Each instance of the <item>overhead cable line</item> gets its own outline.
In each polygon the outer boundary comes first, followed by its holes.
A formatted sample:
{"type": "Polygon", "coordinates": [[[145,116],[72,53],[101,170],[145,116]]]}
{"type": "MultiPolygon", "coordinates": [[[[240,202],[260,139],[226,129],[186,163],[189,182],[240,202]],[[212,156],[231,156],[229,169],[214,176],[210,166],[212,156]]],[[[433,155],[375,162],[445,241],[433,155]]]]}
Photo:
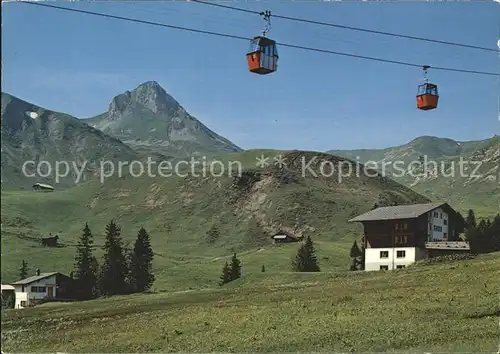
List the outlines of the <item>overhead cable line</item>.
{"type": "MultiPolygon", "coordinates": [[[[222,33],[184,27],[138,19],[102,13],[64,7],[39,2],[19,1],[21,3],[38,6],[80,13],[114,19],[157,26],[191,32],[242,40],[247,41],[251,40],[251,38],[222,33]]],[[[279,43],[275,43],[280,46],[335,55],[350,57],[381,62],[406,66],[422,68],[423,65],[418,64],[392,60],[346,53],[332,51],[324,49],[307,47],[284,43],[279,43]]],[[[500,73],[487,72],[443,67],[430,67],[436,70],[450,71],[457,72],[494,76],[500,76],[500,73]]]]}
{"type": "MultiPolygon", "coordinates": [[[[375,34],[409,39],[453,46],[463,47],[472,49],[495,52],[500,52],[498,49],[496,49],[478,46],[445,41],[426,38],[406,35],[396,33],[386,32],[362,28],[342,25],[331,23],[305,19],[273,14],[272,17],[281,19],[325,26],[370,33],[375,34]]],[[[262,15],[262,12],[256,11],[225,5],[218,4],[211,2],[199,0],[188,0],[197,3],[237,11],[258,15],[262,15]]]]}

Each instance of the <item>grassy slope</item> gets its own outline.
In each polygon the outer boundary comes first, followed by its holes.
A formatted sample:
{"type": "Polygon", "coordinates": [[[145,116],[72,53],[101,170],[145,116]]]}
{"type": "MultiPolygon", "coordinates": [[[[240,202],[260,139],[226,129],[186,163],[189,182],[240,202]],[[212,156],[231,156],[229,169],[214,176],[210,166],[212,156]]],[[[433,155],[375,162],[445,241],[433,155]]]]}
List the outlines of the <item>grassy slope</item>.
{"type": "Polygon", "coordinates": [[[498,317],[500,310],[498,302],[500,254],[484,255],[475,260],[429,266],[415,266],[393,272],[295,273],[254,273],[243,267],[243,278],[224,288],[201,291],[136,295],[69,304],[48,304],[22,311],[8,310],[2,316],[2,350],[30,352],[120,352],[185,351],[210,352],[269,351],[292,352],[296,351],[449,352],[493,352],[498,350],[498,317]]]}
{"type": "MultiPolygon", "coordinates": [[[[239,252],[246,267],[257,270],[264,264],[269,271],[288,271],[297,245],[275,247],[271,245],[270,234],[282,227],[301,233],[309,233],[317,243],[321,265],[328,270],[348,268],[349,259],[348,252],[354,239],[361,236],[361,225],[346,222],[349,218],[366,211],[383,196],[401,202],[425,202],[425,198],[404,187],[386,179],[363,176],[347,178],[340,184],[333,178],[300,177],[295,167],[281,171],[266,169],[260,180],[237,187],[231,177],[200,177],[136,178],[126,177],[106,180],[104,184],[92,181],[70,189],[48,193],[22,192],[2,192],[2,282],[16,280],[21,259],[27,259],[32,269],[41,268],[43,272],[55,270],[69,272],[72,267],[76,241],[87,221],[99,247],[104,243],[103,231],[105,224],[113,217],[122,225],[124,240],[133,241],[140,226],[144,225],[152,237],[152,244],[156,253],[154,268],[158,279],[156,289],[175,289],[196,288],[216,284],[224,260],[219,257],[229,257],[233,251],[239,252]],[[49,232],[58,233],[65,248],[44,248],[32,238],[49,232]],[[207,242],[206,233],[213,224],[220,229],[220,237],[213,243],[207,242]],[[262,229],[254,226],[258,223],[262,224],[262,229]]],[[[245,166],[255,165],[255,157],[272,151],[250,151],[225,155],[226,160],[238,160],[245,166]]],[[[286,155],[290,158],[318,154],[291,152],[286,155]]]]}

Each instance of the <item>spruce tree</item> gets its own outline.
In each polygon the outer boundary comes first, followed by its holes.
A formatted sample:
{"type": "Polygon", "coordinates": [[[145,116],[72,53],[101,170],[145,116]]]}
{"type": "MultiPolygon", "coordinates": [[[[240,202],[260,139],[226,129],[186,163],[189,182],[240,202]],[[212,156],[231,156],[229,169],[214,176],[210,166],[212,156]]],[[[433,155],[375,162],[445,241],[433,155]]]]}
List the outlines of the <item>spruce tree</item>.
{"type": "Polygon", "coordinates": [[[22,260],[22,264],[19,270],[20,274],[19,272],[20,279],[24,279],[28,277],[28,263],[24,260],[22,260]]]}
{"type": "Polygon", "coordinates": [[[150,289],[155,279],[155,278],[152,272],[152,265],[154,254],[150,242],[150,236],[142,226],[138,233],[133,249],[130,268],[131,282],[132,288],[134,292],[142,292],[150,289]]]}
{"type": "Polygon", "coordinates": [[[99,277],[100,272],[99,268],[99,264],[97,258],[94,256],[92,256],[90,268],[91,268],[91,272],[96,276],[96,280],[95,287],[94,297],[96,297],[100,296],[99,277]]]}
{"type": "Polygon", "coordinates": [[[455,220],[452,221],[455,223],[455,228],[456,234],[454,239],[452,240],[457,241],[459,240],[459,234],[461,234],[465,231],[466,227],[466,221],[460,212],[456,212],[455,215],[455,220]]]}
{"type": "Polygon", "coordinates": [[[361,259],[363,255],[362,251],[359,248],[355,239],[350,251],[350,256],[352,260],[351,270],[356,270],[360,268],[361,259]]]}
{"type": "Polygon", "coordinates": [[[91,231],[86,223],[76,247],[75,266],[76,270],[74,273],[77,291],[75,293],[78,298],[82,300],[87,300],[95,297],[96,291],[97,275],[93,266],[92,245],[93,243],[91,231]]]}
{"type": "Polygon", "coordinates": [[[227,261],[226,261],[224,266],[223,267],[222,273],[220,277],[220,280],[219,285],[221,286],[231,281],[231,270],[229,266],[227,261]]]}
{"type": "Polygon", "coordinates": [[[499,251],[500,251],[500,214],[497,214],[493,220],[491,227],[492,242],[493,250],[494,252],[499,251]]]}
{"type": "Polygon", "coordinates": [[[305,241],[298,250],[295,258],[292,262],[292,266],[294,271],[301,272],[319,272],[320,270],[315,253],[313,242],[308,235],[305,241]]]}
{"type": "Polygon", "coordinates": [[[127,290],[126,277],[128,272],[127,268],[126,259],[123,249],[123,243],[120,235],[121,231],[120,227],[112,220],[106,227],[106,230],[104,250],[105,251],[104,260],[101,269],[100,280],[99,284],[102,295],[111,295],[124,294],[127,290]]]}
{"type": "Polygon", "coordinates": [[[265,272],[265,267],[266,266],[262,265],[261,270],[261,272],[265,272]]]}
{"type": "Polygon", "coordinates": [[[241,274],[241,263],[237,256],[235,252],[231,260],[230,271],[230,280],[232,281],[237,279],[240,278],[241,274]]]}
{"type": "Polygon", "coordinates": [[[472,229],[477,227],[477,224],[475,214],[473,210],[471,209],[469,209],[468,214],[465,221],[466,221],[466,225],[467,229],[472,229]]]}

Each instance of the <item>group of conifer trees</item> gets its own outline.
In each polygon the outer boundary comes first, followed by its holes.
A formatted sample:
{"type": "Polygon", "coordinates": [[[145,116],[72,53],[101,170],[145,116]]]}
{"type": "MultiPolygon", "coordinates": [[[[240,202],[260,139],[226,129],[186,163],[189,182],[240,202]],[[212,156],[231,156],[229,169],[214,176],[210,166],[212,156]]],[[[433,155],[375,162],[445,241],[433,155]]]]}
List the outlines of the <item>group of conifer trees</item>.
{"type": "Polygon", "coordinates": [[[151,287],[155,279],[152,270],[153,253],[149,235],[143,227],[139,230],[133,248],[124,245],[121,235],[121,228],[112,220],[105,228],[104,256],[100,265],[93,253],[93,236],[87,223],[77,245],[75,260],[75,271],[73,275],[75,282],[75,297],[80,300],[87,300],[102,296],[120,295],[146,291],[151,287]]]}
{"type": "MultiPolygon", "coordinates": [[[[298,272],[319,272],[320,269],[313,243],[309,235],[299,247],[295,256],[292,260],[292,270],[298,272]]],[[[241,262],[237,257],[235,252],[230,263],[226,261],[223,267],[219,285],[221,286],[241,277],[241,262]]],[[[265,272],[265,267],[263,264],[260,272],[265,272]]]]}
{"type": "Polygon", "coordinates": [[[232,258],[230,264],[226,261],[223,267],[222,273],[220,279],[219,285],[221,286],[232,281],[237,279],[241,277],[241,262],[237,257],[236,253],[234,253],[232,258]]]}
{"type": "Polygon", "coordinates": [[[470,209],[466,218],[465,219],[465,237],[469,242],[471,250],[475,253],[487,253],[500,251],[500,214],[497,214],[492,220],[488,219],[483,219],[477,222],[474,211],[470,209]]]}

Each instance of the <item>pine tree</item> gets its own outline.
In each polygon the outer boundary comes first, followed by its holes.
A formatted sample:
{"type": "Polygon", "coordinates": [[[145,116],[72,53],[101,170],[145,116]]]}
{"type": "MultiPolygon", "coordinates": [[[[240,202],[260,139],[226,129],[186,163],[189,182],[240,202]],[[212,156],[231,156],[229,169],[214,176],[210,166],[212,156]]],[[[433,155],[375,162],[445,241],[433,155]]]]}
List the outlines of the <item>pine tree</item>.
{"type": "Polygon", "coordinates": [[[466,227],[466,221],[460,212],[456,212],[454,223],[455,223],[455,230],[456,232],[455,239],[453,240],[458,241],[459,239],[459,234],[461,234],[465,231],[466,227]]]}
{"type": "Polygon", "coordinates": [[[361,260],[361,264],[360,269],[363,270],[365,269],[365,255],[366,251],[365,246],[365,238],[364,235],[361,239],[360,244],[361,242],[361,254],[362,252],[361,260]]]}
{"type": "Polygon", "coordinates": [[[28,274],[28,263],[24,260],[22,260],[22,264],[19,270],[20,274],[19,272],[20,279],[24,279],[27,278],[28,274]]]}
{"type": "Polygon", "coordinates": [[[466,221],[466,225],[467,229],[472,229],[477,227],[477,224],[475,214],[473,210],[471,209],[469,209],[468,214],[465,221],[466,221]]]}
{"type": "Polygon", "coordinates": [[[221,286],[231,281],[231,270],[227,262],[228,261],[226,261],[221,274],[220,279],[219,285],[221,286]]]}
{"type": "Polygon", "coordinates": [[[231,260],[230,271],[230,280],[232,281],[237,279],[240,278],[241,274],[241,263],[237,256],[235,252],[231,260]]]}
{"type": "Polygon", "coordinates": [[[500,251],[500,214],[497,214],[493,220],[491,227],[492,240],[492,244],[493,250],[494,252],[499,251],[500,251]]]}
{"type": "Polygon", "coordinates": [[[265,267],[266,266],[262,265],[261,270],[261,272],[265,272],[265,267]]]}
{"type": "Polygon", "coordinates": [[[155,278],[152,272],[152,265],[154,254],[150,242],[150,236],[142,226],[139,231],[135,242],[131,260],[130,271],[132,288],[134,292],[142,292],[150,289],[155,279],[155,278]]]}
{"type": "Polygon", "coordinates": [[[111,295],[124,294],[127,290],[126,277],[128,272],[125,255],[123,251],[123,247],[122,240],[120,235],[121,231],[120,227],[112,220],[106,227],[105,243],[104,248],[105,252],[103,264],[101,268],[100,280],[99,284],[101,293],[104,295],[111,295]]]}
{"type": "Polygon", "coordinates": [[[93,243],[91,231],[86,223],[81,236],[76,246],[75,267],[76,270],[74,274],[76,282],[76,287],[77,291],[75,293],[78,298],[82,300],[87,300],[93,298],[96,293],[97,274],[94,271],[92,262],[94,258],[92,255],[92,245],[93,243]]]}
{"type": "Polygon", "coordinates": [[[351,270],[356,270],[360,268],[361,259],[363,255],[363,253],[359,248],[355,239],[350,251],[350,256],[352,260],[351,270]]]}
{"type": "Polygon", "coordinates": [[[96,297],[100,296],[99,277],[100,272],[99,268],[99,264],[97,258],[94,256],[92,256],[91,264],[90,267],[92,274],[94,274],[96,276],[96,280],[95,287],[94,297],[96,297]]]}
{"type": "Polygon", "coordinates": [[[294,271],[301,272],[319,272],[320,270],[315,253],[314,246],[310,236],[307,236],[305,242],[300,246],[298,250],[295,258],[292,262],[292,266],[294,271]]]}

